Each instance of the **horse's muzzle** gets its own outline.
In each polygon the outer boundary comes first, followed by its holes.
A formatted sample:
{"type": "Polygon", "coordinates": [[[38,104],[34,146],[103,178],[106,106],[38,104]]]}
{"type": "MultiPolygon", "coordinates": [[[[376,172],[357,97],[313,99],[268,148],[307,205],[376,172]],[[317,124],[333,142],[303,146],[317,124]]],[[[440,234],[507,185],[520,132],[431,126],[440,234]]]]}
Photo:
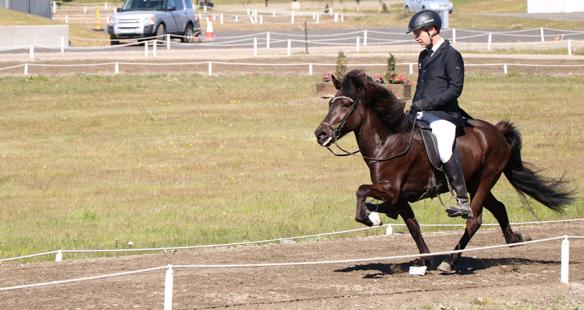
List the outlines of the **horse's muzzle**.
{"type": "Polygon", "coordinates": [[[318,144],[324,147],[326,147],[330,146],[333,140],[333,133],[331,129],[327,126],[321,123],[317,128],[315,131],[315,134],[318,144]]]}

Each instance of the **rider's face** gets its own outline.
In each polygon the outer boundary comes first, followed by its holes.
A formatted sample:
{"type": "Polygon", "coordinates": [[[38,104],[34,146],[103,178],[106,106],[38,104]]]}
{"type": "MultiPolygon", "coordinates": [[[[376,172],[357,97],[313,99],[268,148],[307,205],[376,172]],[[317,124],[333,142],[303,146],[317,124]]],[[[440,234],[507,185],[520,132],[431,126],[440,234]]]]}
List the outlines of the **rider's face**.
{"type": "Polygon", "coordinates": [[[416,42],[421,46],[425,48],[427,46],[431,43],[431,38],[429,34],[430,31],[430,33],[434,31],[434,29],[433,28],[428,31],[421,29],[419,29],[413,32],[414,37],[416,42]]]}

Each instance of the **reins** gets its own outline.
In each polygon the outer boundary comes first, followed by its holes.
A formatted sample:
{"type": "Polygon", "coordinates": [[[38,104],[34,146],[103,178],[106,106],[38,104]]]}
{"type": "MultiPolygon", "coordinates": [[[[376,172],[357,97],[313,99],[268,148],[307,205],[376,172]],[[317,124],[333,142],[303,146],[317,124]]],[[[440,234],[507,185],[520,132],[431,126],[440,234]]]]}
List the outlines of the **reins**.
{"type": "Polygon", "coordinates": [[[335,127],[327,123],[323,122],[323,124],[329,127],[333,132],[333,138],[332,136],[333,143],[342,153],[337,153],[328,146],[327,145],[327,149],[335,156],[341,157],[350,156],[358,156],[363,158],[369,161],[376,162],[381,162],[388,161],[395,158],[402,156],[408,153],[411,147],[413,141],[416,119],[414,118],[410,132],[410,138],[406,149],[399,153],[395,155],[385,158],[380,159],[356,154],[361,152],[360,149],[351,152],[351,151],[346,150],[337,144],[338,138],[342,129],[345,125],[351,115],[355,110],[357,105],[360,100],[353,100],[352,98],[344,96],[336,96],[331,99],[331,104],[338,99],[348,99],[351,103],[351,107],[348,113],[344,116],[339,124],[335,127]]]}

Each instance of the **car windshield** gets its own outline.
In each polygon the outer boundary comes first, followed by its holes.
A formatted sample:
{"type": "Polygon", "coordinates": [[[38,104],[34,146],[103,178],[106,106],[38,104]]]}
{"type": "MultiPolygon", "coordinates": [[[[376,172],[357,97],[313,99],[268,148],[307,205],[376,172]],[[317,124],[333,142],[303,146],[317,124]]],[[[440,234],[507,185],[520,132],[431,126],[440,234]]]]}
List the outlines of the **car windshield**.
{"type": "Polygon", "coordinates": [[[122,8],[123,11],[128,11],[149,10],[162,10],[163,8],[163,0],[126,0],[122,8]]]}

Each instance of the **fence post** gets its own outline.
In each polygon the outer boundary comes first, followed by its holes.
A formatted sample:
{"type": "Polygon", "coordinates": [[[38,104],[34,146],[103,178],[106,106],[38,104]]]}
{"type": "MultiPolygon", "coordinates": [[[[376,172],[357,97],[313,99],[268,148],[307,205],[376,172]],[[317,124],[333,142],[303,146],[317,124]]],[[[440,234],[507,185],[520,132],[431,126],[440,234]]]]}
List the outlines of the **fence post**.
{"type": "Polygon", "coordinates": [[[69,18],[67,13],[65,16],[65,24],[69,24],[69,18]]]}
{"type": "Polygon", "coordinates": [[[148,58],[148,53],[149,43],[148,41],[144,41],[144,57],[148,58]]]}
{"type": "Polygon", "coordinates": [[[415,64],[411,63],[409,65],[409,74],[413,74],[414,73],[413,70],[413,65],[415,64]]]}
{"type": "Polygon", "coordinates": [[[222,12],[220,15],[220,24],[223,25],[224,23],[224,16],[222,12]]]}
{"type": "Polygon", "coordinates": [[[55,258],[55,262],[62,262],[63,256],[63,254],[61,250],[57,251],[55,258]]]}
{"type": "Polygon", "coordinates": [[[34,61],[35,56],[34,53],[34,45],[31,45],[29,48],[29,59],[30,61],[34,61]]]}
{"type": "Polygon", "coordinates": [[[28,70],[29,72],[28,67],[28,63],[25,63],[24,68],[24,76],[27,76],[28,74],[28,70]]]}
{"type": "Polygon", "coordinates": [[[356,46],[355,50],[358,54],[360,50],[360,37],[357,37],[356,40],[356,46]]]}
{"type": "Polygon", "coordinates": [[[310,77],[311,76],[313,75],[313,64],[311,63],[309,63],[309,68],[308,66],[309,72],[308,71],[310,77]]]}
{"type": "Polygon", "coordinates": [[[565,235],[563,241],[562,239],[561,248],[561,277],[560,279],[561,283],[567,284],[569,281],[569,241],[568,236],[565,235]]]}
{"type": "Polygon", "coordinates": [[[157,39],[156,39],[152,41],[152,48],[153,46],[152,53],[153,57],[156,58],[157,56],[157,41],[158,43],[157,39]]]}
{"type": "Polygon", "coordinates": [[[319,24],[320,22],[320,13],[316,13],[316,24],[319,24]]]}
{"type": "Polygon", "coordinates": [[[503,65],[504,74],[507,75],[508,73],[508,65],[506,64],[503,65]]]}
{"type": "Polygon", "coordinates": [[[291,24],[294,24],[294,20],[295,14],[293,10],[291,13],[291,24]]]}
{"type": "Polygon", "coordinates": [[[208,75],[211,76],[212,76],[213,72],[213,69],[212,62],[209,62],[208,67],[208,75]]]}
{"type": "Polygon", "coordinates": [[[492,39],[492,33],[490,33],[488,34],[488,38],[487,49],[489,50],[491,49],[492,39]]]}
{"type": "Polygon", "coordinates": [[[367,46],[368,36],[368,31],[366,30],[364,30],[363,41],[363,46],[365,47],[367,46]]]}
{"type": "Polygon", "coordinates": [[[170,50],[171,46],[171,39],[170,34],[166,34],[166,46],[167,50],[170,50]]]}
{"type": "Polygon", "coordinates": [[[572,56],[570,55],[572,55],[572,43],[571,41],[573,40],[569,39],[568,38],[567,43],[568,55],[572,56]]]}
{"type": "Polygon", "coordinates": [[[256,56],[257,56],[258,52],[258,46],[257,37],[254,37],[253,40],[253,55],[256,56]]]}
{"type": "Polygon", "coordinates": [[[454,27],[452,30],[452,44],[455,45],[456,43],[456,30],[454,27]]]}
{"type": "Polygon", "coordinates": [[[266,49],[270,49],[270,32],[267,32],[266,37],[266,49]]]}
{"type": "Polygon", "coordinates": [[[385,234],[388,236],[392,235],[393,233],[393,229],[391,224],[388,224],[386,228],[386,230],[385,234]]]}
{"type": "Polygon", "coordinates": [[[118,75],[119,73],[119,62],[115,62],[114,71],[114,75],[118,75]]]}
{"type": "Polygon", "coordinates": [[[65,51],[65,40],[64,36],[62,36],[60,37],[61,45],[61,53],[64,53],[65,51]]]}
{"type": "Polygon", "coordinates": [[[540,29],[541,42],[544,42],[545,40],[544,33],[544,29],[542,26],[540,29]]]}
{"type": "Polygon", "coordinates": [[[164,310],[172,310],[173,304],[173,272],[172,265],[168,265],[168,268],[166,269],[165,276],[165,284],[164,303],[164,310]]]}
{"type": "Polygon", "coordinates": [[[291,39],[288,39],[287,50],[287,55],[290,56],[291,54],[291,46],[292,44],[291,39]]]}

